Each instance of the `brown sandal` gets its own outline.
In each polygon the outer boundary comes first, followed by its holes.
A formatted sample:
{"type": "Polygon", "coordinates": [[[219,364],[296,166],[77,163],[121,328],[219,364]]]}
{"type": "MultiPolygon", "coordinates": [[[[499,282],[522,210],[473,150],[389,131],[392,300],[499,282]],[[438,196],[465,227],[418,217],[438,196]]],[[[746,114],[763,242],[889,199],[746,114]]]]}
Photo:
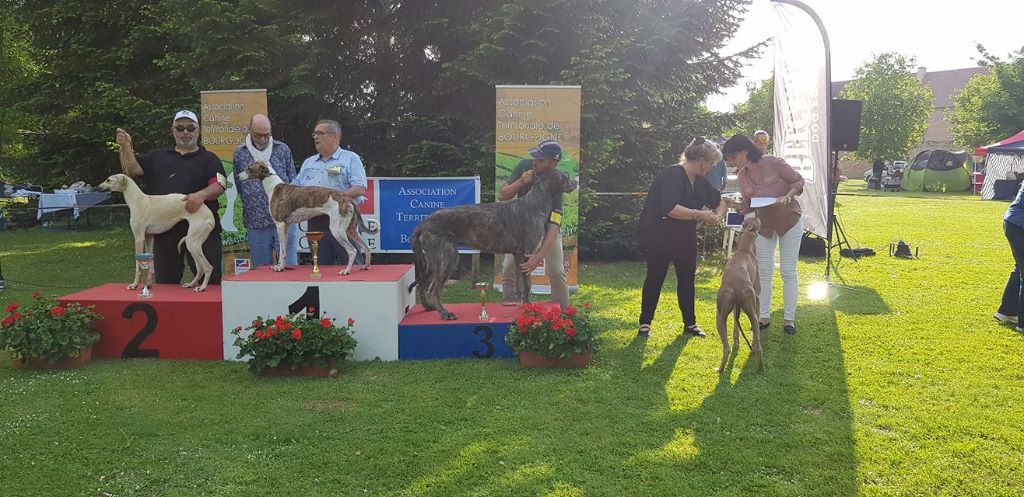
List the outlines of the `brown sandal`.
{"type": "Polygon", "coordinates": [[[637,335],[643,337],[648,337],[650,333],[650,325],[648,324],[641,324],[638,330],[637,335]]]}
{"type": "Polygon", "coordinates": [[[706,337],[706,334],[698,325],[694,324],[693,325],[685,326],[683,334],[689,334],[698,337],[702,338],[706,337]]]}

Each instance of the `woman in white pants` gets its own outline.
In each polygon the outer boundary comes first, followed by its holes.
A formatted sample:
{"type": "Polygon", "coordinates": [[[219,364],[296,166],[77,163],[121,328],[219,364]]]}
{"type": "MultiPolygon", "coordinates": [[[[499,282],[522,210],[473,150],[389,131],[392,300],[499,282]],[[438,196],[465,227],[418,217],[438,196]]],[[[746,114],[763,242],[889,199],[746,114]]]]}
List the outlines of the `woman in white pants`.
{"type": "Polygon", "coordinates": [[[775,247],[779,245],[779,264],[783,285],[784,309],[784,333],[796,334],[795,320],[796,306],[799,293],[797,271],[797,261],[803,229],[800,206],[793,198],[803,192],[804,179],[794,169],[779,157],[763,154],[747,136],[735,135],[723,145],[723,153],[728,163],[736,167],[739,187],[743,200],[740,212],[749,212],[752,197],[777,198],[773,204],[755,209],[755,215],[762,222],[759,234],[755,242],[761,283],[760,302],[760,325],[762,330],[769,328],[774,269],[775,247]]]}

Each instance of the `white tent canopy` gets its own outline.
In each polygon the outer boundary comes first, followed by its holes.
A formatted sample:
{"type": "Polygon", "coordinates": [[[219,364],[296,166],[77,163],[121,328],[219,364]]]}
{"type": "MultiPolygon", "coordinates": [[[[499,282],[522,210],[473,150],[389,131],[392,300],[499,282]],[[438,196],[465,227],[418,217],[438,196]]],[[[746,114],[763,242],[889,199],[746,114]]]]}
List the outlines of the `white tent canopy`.
{"type": "Polygon", "coordinates": [[[1024,155],[1007,153],[989,152],[986,162],[985,177],[983,187],[981,193],[981,199],[985,200],[989,200],[993,199],[995,191],[994,192],[995,180],[1012,179],[1014,173],[1024,173],[1024,155]]]}

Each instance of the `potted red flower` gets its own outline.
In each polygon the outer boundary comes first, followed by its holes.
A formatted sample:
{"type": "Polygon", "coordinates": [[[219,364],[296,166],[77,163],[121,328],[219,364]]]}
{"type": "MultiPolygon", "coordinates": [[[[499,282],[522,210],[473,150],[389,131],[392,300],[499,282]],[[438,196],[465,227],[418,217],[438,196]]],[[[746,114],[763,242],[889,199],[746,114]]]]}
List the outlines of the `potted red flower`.
{"type": "Polygon", "coordinates": [[[5,308],[6,314],[0,322],[0,348],[10,351],[14,357],[16,367],[41,369],[78,367],[90,361],[92,346],[100,340],[100,335],[94,325],[94,321],[102,318],[92,308],[75,303],[61,304],[52,298],[44,297],[38,292],[33,292],[33,301],[24,305],[12,303],[5,308]]]}
{"type": "Polygon", "coordinates": [[[356,321],[349,317],[344,325],[338,325],[333,318],[319,317],[311,312],[282,316],[277,316],[273,319],[265,319],[259,316],[246,328],[238,327],[231,332],[237,336],[233,344],[239,348],[238,359],[249,357],[248,363],[251,370],[258,374],[284,376],[336,376],[338,364],[352,355],[357,343],[351,331],[356,321]]]}
{"type": "Polygon", "coordinates": [[[564,309],[547,304],[534,303],[522,305],[506,336],[506,343],[518,354],[521,367],[532,367],[582,368],[589,364],[596,346],[597,331],[591,320],[590,314],[591,308],[590,304],[584,304],[581,309],[571,305],[564,309]]]}

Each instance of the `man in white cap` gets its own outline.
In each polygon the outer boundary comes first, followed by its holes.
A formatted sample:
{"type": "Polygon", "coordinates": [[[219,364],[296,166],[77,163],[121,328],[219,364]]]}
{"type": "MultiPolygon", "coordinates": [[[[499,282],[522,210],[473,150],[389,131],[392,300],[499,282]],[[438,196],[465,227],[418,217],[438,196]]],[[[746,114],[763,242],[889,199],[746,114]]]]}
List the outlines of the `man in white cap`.
{"type": "MultiPolygon", "coordinates": [[[[171,126],[171,133],[175,141],[175,147],[156,149],[140,156],[135,155],[132,145],[132,138],[124,129],[118,128],[116,132],[116,140],[120,148],[119,157],[122,168],[128,176],[145,177],[145,194],[160,195],[176,193],[187,195],[183,200],[188,211],[195,212],[204,204],[210,208],[215,218],[215,228],[203,245],[203,254],[213,266],[210,284],[219,284],[221,277],[222,242],[217,199],[225,190],[226,184],[225,171],[218,157],[199,144],[199,123],[195,114],[188,110],[181,110],[174,116],[171,126]]],[[[188,229],[188,221],[181,221],[170,230],[154,237],[154,260],[155,282],[159,284],[180,284],[184,271],[184,260],[177,247],[180,240],[186,236],[188,229]]],[[[189,267],[195,273],[195,262],[187,255],[189,267]]]]}
{"type": "MultiPolygon", "coordinates": [[[[551,205],[552,219],[548,222],[545,235],[540,248],[525,261],[521,268],[515,268],[514,259],[510,254],[506,254],[503,265],[502,276],[503,305],[517,305],[525,300],[526,296],[517,294],[518,289],[513,288],[516,269],[530,273],[544,262],[544,270],[550,281],[552,301],[558,302],[563,309],[569,306],[569,292],[563,263],[564,257],[560,227],[562,208],[560,196],[557,205],[551,205]]],[[[554,170],[562,158],[562,149],[556,141],[549,140],[527,150],[532,159],[521,159],[507,181],[499,190],[498,201],[506,201],[525,194],[530,190],[536,174],[543,174],[554,170]]]]}
{"type": "MultiPolygon", "coordinates": [[[[268,165],[285,184],[289,184],[297,176],[292,152],[286,144],[273,138],[271,132],[271,122],[267,116],[257,113],[250,119],[249,132],[245,139],[245,143],[237,147],[233,154],[233,173],[235,177],[235,184],[243,205],[243,219],[247,232],[253,267],[273,264],[273,257],[277,252],[279,245],[278,233],[274,222],[270,215],[269,202],[261,183],[257,181],[239,181],[238,176],[255,162],[262,162],[268,165]]],[[[286,266],[297,266],[298,224],[290,224],[288,230],[286,244],[286,266]]]]}

